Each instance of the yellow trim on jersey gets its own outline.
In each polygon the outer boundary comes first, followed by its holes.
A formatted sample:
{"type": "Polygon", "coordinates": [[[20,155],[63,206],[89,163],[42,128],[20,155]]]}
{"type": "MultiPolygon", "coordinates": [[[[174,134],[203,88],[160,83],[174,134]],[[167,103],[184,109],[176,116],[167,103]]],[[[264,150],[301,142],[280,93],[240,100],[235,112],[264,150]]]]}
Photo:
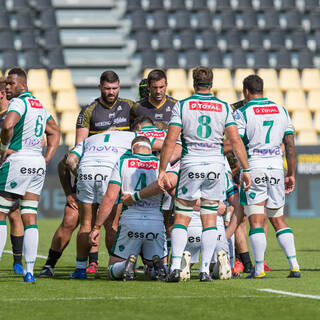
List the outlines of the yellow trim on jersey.
{"type": "Polygon", "coordinates": [[[158,106],[154,105],[150,100],[150,96],[148,99],[148,102],[157,109],[161,108],[167,101],[167,95],[163,103],[158,106]]]}
{"type": "Polygon", "coordinates": [[[100,104],[105,107],[109,109],[112,109],[114,107],[118,100],[118,97],[113,104],[111,106],[106,104],[100,96],[99,100],[100,104]]]}
{"type": "MultiPolygon", "coordinates": [[[[105,132],[109,129],[105,130],[97,131],[89,130],[89,133],[92,133],[90,134],[95,133],[93,134],[105,132]]],[[[131,128],[128,126],[124,127],[115,127],[115,129],[123,130],[127,130],[131,128]]]]}

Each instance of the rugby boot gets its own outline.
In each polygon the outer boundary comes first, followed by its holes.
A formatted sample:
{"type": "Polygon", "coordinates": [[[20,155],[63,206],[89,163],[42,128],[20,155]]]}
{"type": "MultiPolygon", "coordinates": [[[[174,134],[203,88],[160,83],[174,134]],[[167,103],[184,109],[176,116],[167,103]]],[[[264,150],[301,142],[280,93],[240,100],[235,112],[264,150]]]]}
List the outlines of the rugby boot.
{"type": "Polygon", "coordinates": [[[152,258],[152,261],[155,273],[155,279],[161,281],[166,281],[167,277],[167,273],[165,269],[162,261],[158,255],[154,255],[152,258]]]}
{"type": "Polygon", "coordinates": [[[22,264],[14,264],[13,266],[13,270],[15,274],[19,274],[19,275],[23,274],[23,268],[22,264]]]}
{"type": "Polygon", "coordinates": [[[199,277],[200,281],[203,282],[213,282],[213,280],[209,274],[205,272],[200,272],[199,277]]]}
{"type": "Polygon", "coordinates": [[[236,259],[234,266],[234,272],[236,272],[240,274],[242,271],[243,273],[244,267],[241,261],[237,258],[236,259]]]}
{"type": "Polygon", "coordinates": [[[86,269],[86,273],[89,274],[96,274],[98,271],[98,264],[95,262],[91,262],[87,268],[86,269]]]}
{"type": "Polygon", "coordinates": [[[264,271],[259,274],[260,275],[255,275],[255,271],[254,271],[245,278],[247,279],[265,279],[266,277],[266,275],[264,271]]]}
{"type": "Polygon", "coordinates": [[[301,273],[298,267],[293,268],[295,269],[291,269],[290,274],[289,272],[288,278],[299,278],[301,277],[301,273]]]}
{"type": "Polygon", "coordinates": [[[264,262],[264,271],[273,271],[273,269],[269,267],[265,261],[264,262]]]}
{"type": "Polygon", "coordinates": [[[39,274],[39,277],[42,278],[50,278],[54,276],[54,268],[50,267],[52,266],[46,265],[45,265],[39,274]]]}
{"type": "Polygon", "coordinates": [[[219,270],[219,279],[222,280],[227,280],[231,279],[232,276],[230,262],[226,253],[224,250],[220,250],[217,257],[219,270]]]}
{"type": "Polygon", "coordinates": [[[81,279],[79,280],[87,279],[86,269],[75,269],[75,271],[71,274],[70,279],[81,279]]]}
{"type": "Polygon", "coordinates": [[[33,275],[29,272],[25,274],[23,278],[24,280],[24,282],[31,283],[35,283],[36,281],[33,275]]]}
{"type": "Polygon", "coordinates": [[[124,271],[123,276],[123,281],[129,281],[134,280],[135,276],[135,267],[137,259],[138,258],[134,255],[130,255],[126,262],[124,271]]]}
{"type": "Polygon", "coordinates": [[[190,273],[191,275],[190,269],[190,265],[191,255],[189,251],[184,251],[183,254],[181,262],[181,266],[180,279],[182,281],[186,281],[190,280],[190,273]]]}
{"type": "Polygon", "coordinates": [[[180,280],[180,274],[181,270],[179,269],[174,269],[169,275],[167,281],[170,282],[179,282],[180,280]]]}

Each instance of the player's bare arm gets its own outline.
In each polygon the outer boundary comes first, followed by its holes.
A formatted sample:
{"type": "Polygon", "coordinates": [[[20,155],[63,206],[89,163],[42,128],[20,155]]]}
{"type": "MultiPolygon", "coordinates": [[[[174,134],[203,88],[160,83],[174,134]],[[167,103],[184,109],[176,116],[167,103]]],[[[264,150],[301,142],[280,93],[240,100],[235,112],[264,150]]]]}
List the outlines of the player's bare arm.
{"type": "Polygon", "coordinates": [[[73,153],[69,153],[68,158],[67,156],[66,164],[69,169],[73,174],[75,176],[77,176],[77,170],[79,163],[79,159],[77,155],[73,153]]]}
{"type": "Polygon", "coordinates": [[[160,167],[159,171],[158,182],[160,187],[164,192],[168,187],[169,189],[172,187],[168,178],[166,175],[166,169],[174,151],[175,145],[176,147],[176,142],[181,132],[181,126],[171,125],[169,127],[168,133],[165,139],[164,143],[160,156],[160,167]]]}
{"type": "Polygon", "coordinates": [[[286,134],[283,140],[285,147],[286,157],[288,170],[285,179],[285,190],[286,194],[287,194],[291,193],[294,189],[295,185],[295,177],[296,157],[296,149],[294,139],[294,135],[292,134],[286,134]]]}
{"type": "Polygon", "coordinates": [[[76,145],[86,139],[89,135],[89,129],[87,128],[77,128],[76,131],[76,138],[75,145],[76,145]]]}
{"type": "MultiPolygon", "coordinates": [[[[239,135],[237,126],[235,125],[231,125],[226,128],[226,133],[230,141],[233,150],[243,169],[244,170],[248,170],[249,168],[248,160],[245,148],[241,138],[239,135]]],[[[249,172],[243,172],[241,177],[242,183],[244,182],[245,184],[244,189],[245,193],[250,188],[251,184],[251,176],[249,172]]]]}
{"type": "Polygon", "coordinates": [[[47,142],[47,148],[44,157],[47,165],[49,163],[54,155],[59,144],[60,138],[60,130],[55,121],[52,117],[47,123],[46,126],[45,131],[47,142]]]}
{"type": "Polygon", "coordinates": [[[96,218],[95,224],[92,230],[89,235],[89,240],[91,245],[95,246],[99,244],[100,229],[103,224],[110,214],[114,204],[117,198],[120,191],[120,186],[117,184],[113,183],[109,183],[108,188],[99,207],[96,218]]]}

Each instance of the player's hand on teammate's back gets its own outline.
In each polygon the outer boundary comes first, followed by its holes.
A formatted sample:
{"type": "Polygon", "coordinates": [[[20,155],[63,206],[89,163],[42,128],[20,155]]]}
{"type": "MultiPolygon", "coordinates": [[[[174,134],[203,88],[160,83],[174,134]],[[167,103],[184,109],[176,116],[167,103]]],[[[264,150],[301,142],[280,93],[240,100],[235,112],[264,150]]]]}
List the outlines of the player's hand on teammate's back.
{"type": "Polygon", "coordinates": [[[293,176],[286,176],[285,179],[285,194],[289,194],[294,190],[295,184],[295,177],[293,176]]]}
{"type": "Polygon", "coordinates": [[[5,150],[7,151],[1,151],[1,163],[3,163],[9,155],[13,154],[14,153],[18,152],[18,151],[10,149],[5,150]]]}
{"type": "Polygon", "coordinates": [[[172,188],[172,184],[171,184],[170,180],[167,175],[166,172],[160,172],[158,178],[158,184],[160,188],[163,192],[172,188]]]}
{"type": "Polygon", "coordinates": [[[100,235],[100,230],[96,229],[93,229],[89,234],[89,241],[90,245],[95,246],[99,245],[100,235]]]}
{"type": "Polygon", "coordinates": [[[129,206],[134,205],[135,202],[134,201],[131,196],[131,194],[123,194],[121,198],[122,201],[125,206],[129,206]]]}
{"type": "Polygon", "coordinates": [[[239,184],[243,187],[243,191],[245,192],[249,190],[251,186],[252,181],[251,176],[249,172],[242,172],[241,177],[241,184],[239,184]]]}
{"type": "Polygon", "coordinates": [[[78,210],[78,206],[76,198],[76,195],[77,194],[73,193],[66,196],[66,198],[67,202],[71,208],[75,209],[73,210],[78,210]]]}

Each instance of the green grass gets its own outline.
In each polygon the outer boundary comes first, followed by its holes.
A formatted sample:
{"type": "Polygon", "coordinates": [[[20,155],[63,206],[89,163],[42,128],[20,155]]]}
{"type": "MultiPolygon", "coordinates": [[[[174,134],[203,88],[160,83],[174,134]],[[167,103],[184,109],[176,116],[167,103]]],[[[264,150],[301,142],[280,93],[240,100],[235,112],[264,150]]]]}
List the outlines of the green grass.
{"type": "MultiPolygon", "coordinates": [[[[75,235],[57,265],[55,279],[37,279],[36,285],[23,283],[21,276],[14,275],[12,271],[12,256],[4,252],[0,266],[0,283],[1,297],[0,319],[93,319],[97,320],[104,319],[217,319],[318,319],[320,311],[320,300],[289,296],[259,291],[257,289],[266,288],[303,294],[320,296],[320,247],[319,239],[320,219],[287,219],[294,232],[298,258],[302,271],[302,279],[287,279],[288,271],[287,262],[275,239],[274,231],[269,227],[268,246],[265,260],[275,270],[267,273],[267,279],[261,280],[236,279],[227,281],[216,281],[212,283],[200,283],[197,277],[198,270],[193,270],[192,281],[185,283],[162,283],[147,281],[144,276],[139,274],[136,281],[127,283],[106,281],[107,254],[103,246],[100,251],[100,278],[91,278],[85,281],[67,279],[75,266],[75,235]]],[[[54,233],[60,220],[41,220],[39,223],[40,239],[38,254],[46,256],[54,233]]],[[[39,272],[45,260],[38,257],[35,274],[39,272]]],[[[5,250],[10,250],[10,241],[8,240],[5,250]]]]}

